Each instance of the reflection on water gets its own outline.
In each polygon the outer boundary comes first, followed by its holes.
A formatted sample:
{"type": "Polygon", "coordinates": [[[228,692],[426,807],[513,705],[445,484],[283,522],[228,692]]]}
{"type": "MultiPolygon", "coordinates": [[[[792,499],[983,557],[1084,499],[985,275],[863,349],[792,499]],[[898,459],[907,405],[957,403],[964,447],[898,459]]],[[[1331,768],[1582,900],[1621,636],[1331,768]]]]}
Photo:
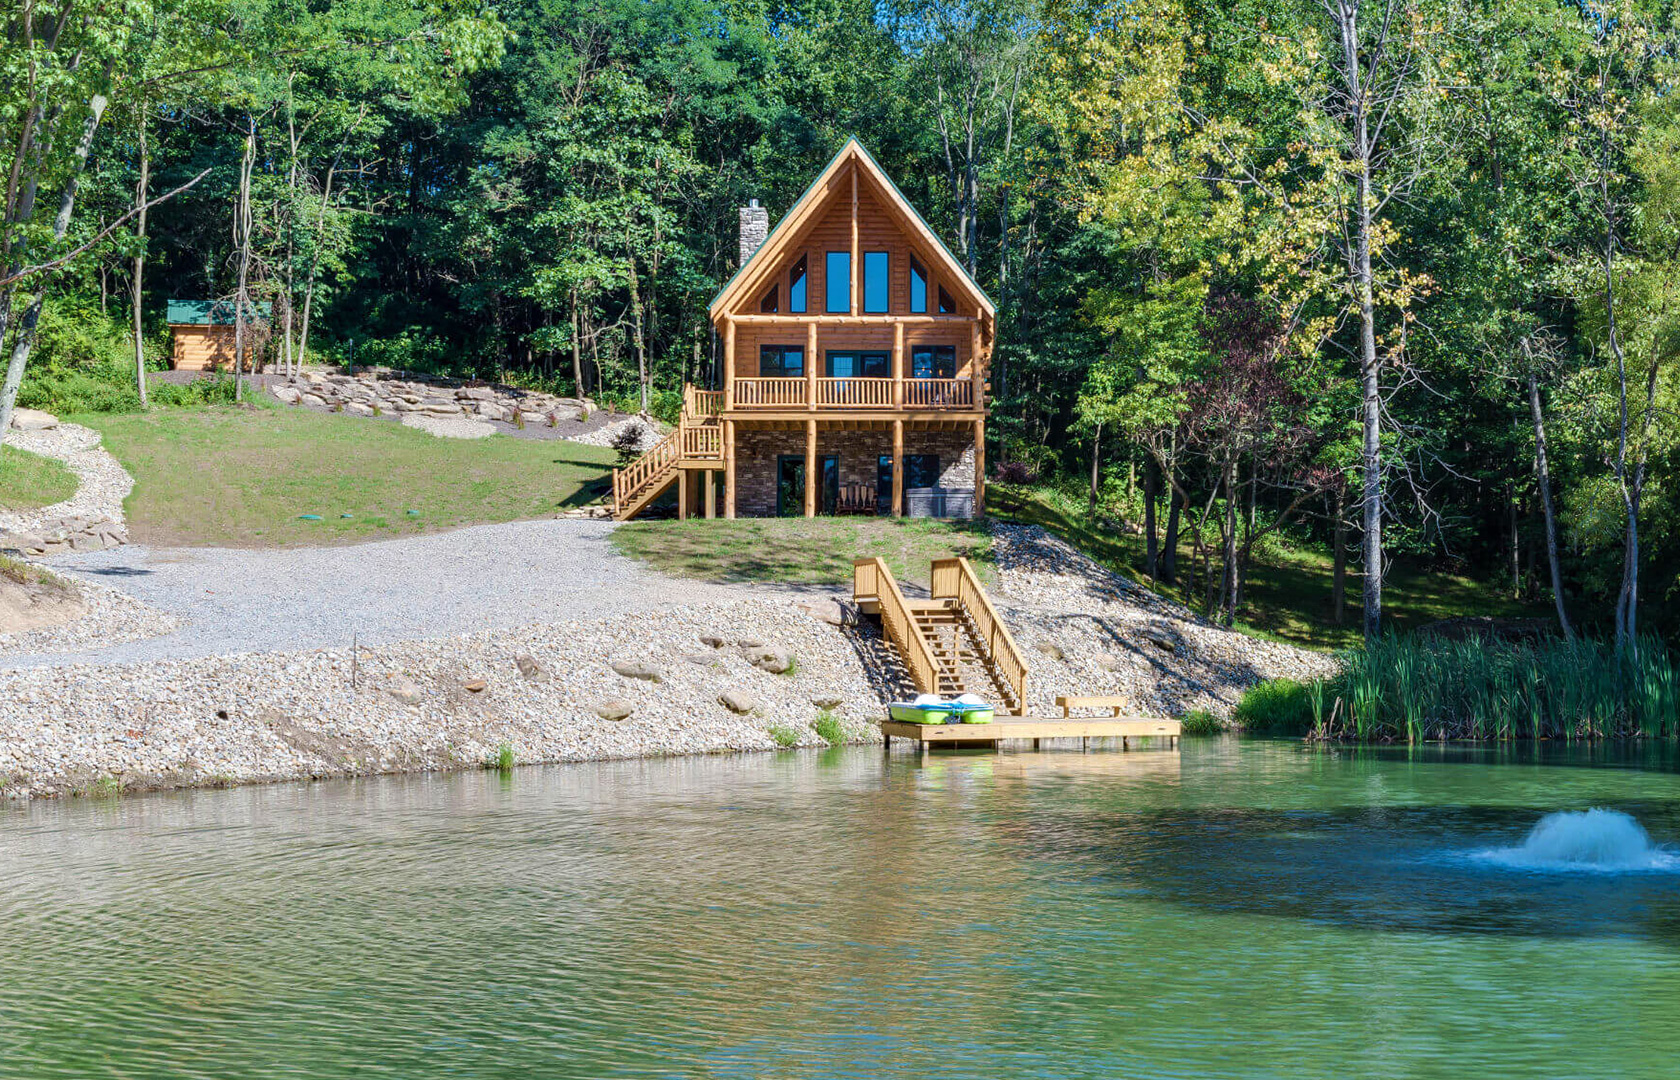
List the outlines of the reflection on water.
{"type": "Polygon", "coordinates": [[[36,803],[0,818],[0,1077],[928,1077],[1667,1076],[1680,1022],[1680,874],[1516,874],[1465,854],[1521,846],[1544,813],[1604,807],[1632,815],[1659,846],[1680,839],[1680,779],[1664,752],[1315,752],[1284,744],[1187,741],[1184,752],[883,755],[869,750],[668,760],[157,795],[109,802],[36,803]]]}

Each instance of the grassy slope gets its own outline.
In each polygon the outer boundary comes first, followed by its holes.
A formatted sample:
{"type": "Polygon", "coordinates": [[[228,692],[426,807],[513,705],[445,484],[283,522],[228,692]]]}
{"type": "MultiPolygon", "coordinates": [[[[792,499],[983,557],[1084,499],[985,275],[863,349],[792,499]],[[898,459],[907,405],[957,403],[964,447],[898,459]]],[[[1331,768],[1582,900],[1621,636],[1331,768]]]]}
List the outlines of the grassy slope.
{"type": "Polygon", "coordinates": [[[203,410],[81,416],[76,421],[102,431],[106,445],[137,480],[127,504],[131,535],[145,543],[260,547],[352,542],[412,534],[463,525],[545,516],[560,508],[594,502],[610,483],[611,450],[558,441],[523,440],[502,436],[470,441],[437,438],[392,422],[269,407],[216,406],[203,410]],[[299,520],[303,514],[320,514],[320,521],[299,520]]]}
{"type": "Polygon", "coordinates": [[[76,492],[77,479],[65,464],[57,460],[8,446],[0,449],[0,510],[15,511],[33,509],[54,504],[69,498],[76,492]]]}
{"type": "Polygon", "coordinates": [[[657,520],[629,522],[613,532],[613,543],[622,553],[642,559],[666,573],[732,582],[777,582],[831,586],[850,581],[854,558],[881,556],[900,580],[927,585],[931,559],[961,554],[982,563],[976,569],[984,575],[984,553],[989,541],[983,529],[968,524],[919,519],[847,517],[689,521],[657,520]]]}
{"type": "MultiPolygon", "coordinates": [[[[1348,580],[1348,609],[1344,625],[1334,624],[1331,597],[1333,563],[1326,552],[1291,550],[1275,556],[1256,555],[1247,582],[1246,620],[1239,628],[1251,633],[1315,649],[1340,649],[1359,641],[1359,578],[1351,573],[1348,580]]],[[[1447,572],[1396,566],[1384,583],[1384,611],[1387,624],[1402,630],[1445,618],[1466,615],[1505,617],[1543,615],[1547,612],[1510,599],[1487,584],[1447,572]]],[[[1109,567],[1142,581],[1144,537],[1098,529],[1082,515],[1069,514],[1034,492],[993,486],[989,491],[989,510],[1002,519],[1042,525],[1109,567]]],[[[1158,592],[1188,603],[1183,590],[1160,586],[1158,592]]],[[[1180,568],[1188,565],[1191,551],[1187,542],[1180,547],[1180,568]]]]}

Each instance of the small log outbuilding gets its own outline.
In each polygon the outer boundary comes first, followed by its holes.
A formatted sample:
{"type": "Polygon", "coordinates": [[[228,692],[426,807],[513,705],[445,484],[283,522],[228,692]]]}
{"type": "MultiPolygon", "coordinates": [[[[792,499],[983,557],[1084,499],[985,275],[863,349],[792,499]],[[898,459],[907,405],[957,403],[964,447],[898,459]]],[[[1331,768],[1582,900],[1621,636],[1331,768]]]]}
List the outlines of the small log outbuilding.
{"type": "MultiPolygon", "coordinates": [[[[232,370],[236,333],[234,303],[228,300],[210,301],[171,299],[168,304],[167,316],[173,339],[172,368],[179,370],[232,370]]],[[[246,365],[250,371],[256,349],[254,329],[266,328],[272,305],[264,302],[250,305],[252,310],[247,324],[246,365]]]]}

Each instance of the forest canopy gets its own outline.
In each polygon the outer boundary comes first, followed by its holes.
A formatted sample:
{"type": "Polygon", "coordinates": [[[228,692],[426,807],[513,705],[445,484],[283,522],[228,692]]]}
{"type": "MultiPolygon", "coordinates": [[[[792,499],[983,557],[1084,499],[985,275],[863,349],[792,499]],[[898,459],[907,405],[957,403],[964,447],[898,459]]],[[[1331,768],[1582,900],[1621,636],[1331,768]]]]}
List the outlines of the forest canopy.
{"type": "Polygon", "coordinates": [[[71,371],[133,382],[135,369],[162,364],[169,299],[245,299],[272,312],[262,347],[274,366],[341,362],[544,384],[660,412],[719,367],[705,305],[735,270],[737,208],[756,198],[778,219],[848,136],[859,137],[999,306],[989,458],[1004,479],[1082,487],[1098,519],[1142,523],[1150,577],[1193,574],[1208,612],[1238,619],[1251,552],[1283,538],[1333,549],[1350,608],[1378,632],[1382,575],[1359,568],[1448,561],[1554,607],[1563,626],[1633,642],[1644,629],[1680,627],[1680,118],[1674,105],[1675,6],[1627,0],[791,0],[19,0],[0,46],[0,168],[5,169],[0,334],[7,362],[4,407],[71,371]]]}

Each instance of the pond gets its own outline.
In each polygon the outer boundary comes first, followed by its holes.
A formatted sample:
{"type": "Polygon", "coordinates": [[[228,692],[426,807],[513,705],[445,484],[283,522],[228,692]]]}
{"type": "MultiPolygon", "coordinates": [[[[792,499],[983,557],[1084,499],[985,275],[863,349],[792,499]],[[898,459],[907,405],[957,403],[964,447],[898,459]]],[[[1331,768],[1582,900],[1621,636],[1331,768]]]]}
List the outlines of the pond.
{"type": "Polygon", "coordinates": [[[0,1075],[11,1077],[721,1077],[1671,1077],[1680,1036],[1680,870],[1664,846],[1680,838],[1680,774],[1669,748],[1322,752],[1283,742],[1187,739],[1182,750],[883,756],[878,749],[678,759],[330,782],[31,804],[0,815],[0,1075]],[[1593,807],[1630,814],[1657,847],[1613,814],[1608,862],[1576,864],[1528,835],[1545,814],[1593,807]]]}

